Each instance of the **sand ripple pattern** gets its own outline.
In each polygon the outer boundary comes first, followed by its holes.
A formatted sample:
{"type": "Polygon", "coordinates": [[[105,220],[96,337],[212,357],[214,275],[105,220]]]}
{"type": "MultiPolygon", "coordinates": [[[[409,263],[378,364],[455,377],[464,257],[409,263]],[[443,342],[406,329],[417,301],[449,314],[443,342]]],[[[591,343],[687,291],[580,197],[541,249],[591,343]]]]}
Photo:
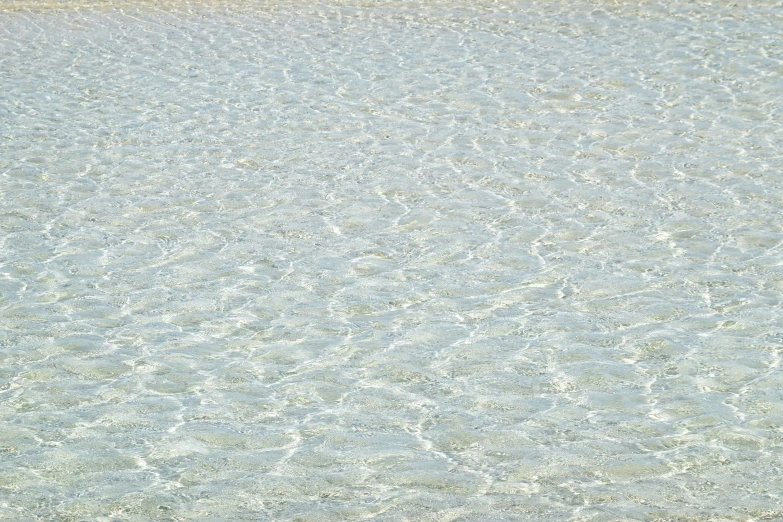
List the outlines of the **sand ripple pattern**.
{"type": "Polygon", "coordinates": [[[783,520],[783,305],[783,7],[773,2],[587,3],[543,2],[338,2],[322,7],[301,3],[1,2],[0,7],[0,518],[7,520],[434,520],[783,520]]]}

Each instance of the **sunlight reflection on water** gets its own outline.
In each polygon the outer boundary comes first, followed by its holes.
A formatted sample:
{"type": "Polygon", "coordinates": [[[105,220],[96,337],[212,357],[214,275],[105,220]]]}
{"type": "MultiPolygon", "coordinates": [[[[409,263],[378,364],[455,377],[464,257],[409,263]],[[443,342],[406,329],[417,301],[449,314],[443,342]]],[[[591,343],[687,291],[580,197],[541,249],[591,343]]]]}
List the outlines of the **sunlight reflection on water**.
{"type": "Polygon", "coordinates": [[[781,376],[783,260],[780,116],[783,12],[773,4],[700,6],[531,3],[340,3],[333,6],[205,3],[53,4],[3,1],[0,8],[0,352],[0,517],[8,519],[198,519],[405,520],[640,519],[679,516],[744,520],[781,517],[781,376]]]}

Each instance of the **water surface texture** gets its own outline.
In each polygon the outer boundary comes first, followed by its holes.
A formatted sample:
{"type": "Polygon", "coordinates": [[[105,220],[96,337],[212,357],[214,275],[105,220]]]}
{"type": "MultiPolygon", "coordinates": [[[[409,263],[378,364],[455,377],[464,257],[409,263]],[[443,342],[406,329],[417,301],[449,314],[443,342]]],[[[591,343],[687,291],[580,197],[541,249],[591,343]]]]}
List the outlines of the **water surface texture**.
{"type": "Polygon", "coordinates": [[[783,5],[773,2],[436,2],[251,3],[0,1],[0,518],[8,520],[309,520],[453,521],[580,520],[783,520],[783,113],[783,5]]]}

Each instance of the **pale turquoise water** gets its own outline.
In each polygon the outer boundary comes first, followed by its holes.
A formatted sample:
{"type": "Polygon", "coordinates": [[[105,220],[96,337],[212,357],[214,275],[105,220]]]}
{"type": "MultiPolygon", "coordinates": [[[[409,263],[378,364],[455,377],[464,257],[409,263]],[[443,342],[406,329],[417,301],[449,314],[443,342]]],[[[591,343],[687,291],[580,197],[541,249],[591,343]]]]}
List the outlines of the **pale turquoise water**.
{"type": "Polygon", "coordinates": [[[676,2],[643,4],[437,3],[162,5],[121,4],[48,7],[1,1],[0,30],[0,518],[8,520],[783,520],[783,319],[783,130],[783,8],[780,3],[676,2]]]}

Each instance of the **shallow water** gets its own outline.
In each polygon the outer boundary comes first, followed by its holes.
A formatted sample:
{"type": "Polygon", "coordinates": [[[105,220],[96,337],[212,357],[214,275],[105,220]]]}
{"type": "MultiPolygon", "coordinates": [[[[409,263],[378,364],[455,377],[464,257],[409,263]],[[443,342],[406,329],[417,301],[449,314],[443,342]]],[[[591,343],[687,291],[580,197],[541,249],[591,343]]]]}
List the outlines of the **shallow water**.
{"type": "Polygon", "coordinates": [[[764,1],[750,7],[728,3],[570,4],[552,2],[269,4],[42,3],[1,0],[0,19],[0,518],[11,520],[361,520],[783,520],[783,320],[783,130],[783,7],[764,1]]]}

